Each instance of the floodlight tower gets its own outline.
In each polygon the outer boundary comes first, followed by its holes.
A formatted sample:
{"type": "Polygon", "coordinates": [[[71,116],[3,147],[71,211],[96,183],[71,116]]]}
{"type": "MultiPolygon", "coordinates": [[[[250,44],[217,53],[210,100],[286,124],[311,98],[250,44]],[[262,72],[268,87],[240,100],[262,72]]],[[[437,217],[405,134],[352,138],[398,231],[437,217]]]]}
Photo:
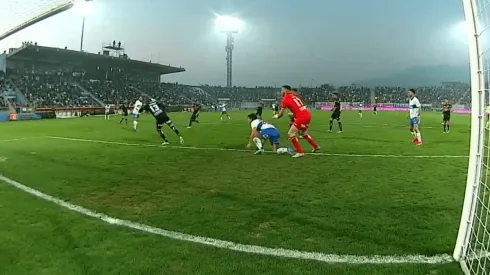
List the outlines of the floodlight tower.
{"type": "Polygon", "coordinates": [[[216,19],[216,25],[221,32],[226,34],[227,38],[225,49],[226,53],[227,81],[227,88],[230,89],[232,88],[232,67],[233,61],[234,39],[234,35],[240,31],[238,30],[242,27],[243,23],[237,18],[229,16],[218,16],[216,19]]]}
{"type": "Polygon", "coordinates": [[[234,39],[233,34],[237,33],[238,31],[233,32],[229,31],[225,33],[227,34],[227,40],[225,48],[226,53],[226,57],[227,65],[226,63],[227,69],[227,88],[230,89],[232,88],[232,63],[233,59],[234,39]]]}
{"type": "Polygon", "coordinates": [[[93,7],[91,2],[94,0],[80,0],[75,2],[74,3],[74,7],[77,11],[79,13],[83,16],[82,23],[81,35],[80,40],[80,51],[83,51],[84,36],[85,30],[85,26],[86,16],[90,14],[92,11],[93,7]]]}

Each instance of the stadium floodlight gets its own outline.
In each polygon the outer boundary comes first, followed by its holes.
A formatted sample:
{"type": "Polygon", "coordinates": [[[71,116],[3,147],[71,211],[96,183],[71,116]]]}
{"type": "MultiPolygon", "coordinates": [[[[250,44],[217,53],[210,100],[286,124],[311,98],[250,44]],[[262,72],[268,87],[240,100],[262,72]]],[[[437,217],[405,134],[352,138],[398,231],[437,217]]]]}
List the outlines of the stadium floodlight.
{"type": "Polygon", "coordinates": [[[232,55],[234,47],[234,39],[233,35],[239,32],[243,27],[244,23],[239,19],[235,17],[231,16],[217,16],[215,23],[218,30],[223,33],[227,33],[227,41],[226,45],[225,50],[227,54],[226,58],[227,64],[227,88],[230,89],[232,88],[232,60],[233,55],[232,55]]]}
{"type": "Polygon", "coordinates": [[[85,24],[86,16],[92,13],[93,11],[93,5],[92,0],[79,0],[74,3],[74,9],[79,13],[83,15],[82,24],[81,34],[80,43],[80,50],[82,53],[83,49],[84,36],[85,28],[85,24]]]}
{"type": "Polygon", "coordinates": [[[242,29],[244,24],[241,20],[236,17],[230,16],[217,16],[215,23],[217,28],[220,32],[229,33],[237,33],[242,29]]]}
{"type": "Polygon", "coordinates": [[[466,25],[466,22],[462,21],[454,25],[451,29],[451,37],[455,40],[459,42],[461,42],[467,45],[468,44],[467,33],[468,29],[466,25]]]}
{"type": "Polygon", "coordinates": [[[490,143],[488,137],[490,127],[485,125],[485,106],[486,99],[489,94],[488,84],[490,80],[487,67],[490,59],[490,33],[486,31],[490,28],[490,23],[488,19],[490,15],[490,0],[462,0],[466,22],[470,67],[471,101],[471,128],[469,156],[465,194],[459,230],[453,257],[460,262],[464,274],[471,275],[488,274],[490,266],[490,181],[490,143]]]}
{"type": "Polygon", "coordinates": [[[74,5],[73,9],[77,12],[84,16],[86,16],[92,13],[93,11],[93,5],[92,0],[80,0],[75,2],[74,1],[74,5]]]}

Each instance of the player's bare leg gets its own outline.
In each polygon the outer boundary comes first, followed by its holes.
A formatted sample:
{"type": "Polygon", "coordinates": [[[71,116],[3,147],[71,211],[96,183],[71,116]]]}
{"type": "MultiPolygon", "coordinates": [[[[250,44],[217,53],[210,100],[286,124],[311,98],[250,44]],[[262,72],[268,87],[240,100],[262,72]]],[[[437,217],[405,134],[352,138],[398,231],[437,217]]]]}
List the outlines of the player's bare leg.
{"type": "Polygon", "coordinates": [[[416,144],[416,146],[418,146],[422,145],[421,133],[420,132],[418,126],[413,126],[413,128],[415,135],[415,139],[414,137],[416,144]]]}
{"type": "Polygon", "coordinates": [[[138,125],[138,120],[137,119],[133,119],[133,131],[135,131],[136,133],[138,125]]]}
{"type": "Polygon", "coordinates": [[[312,153],[316,152],[320,150],[320,148],[308,133],[307,130],[303,130],[305,131],[300,131],[301,136],[308,141],[308,142],[313,148],[312,153]]]}
{"type": "Polygon", "coordinates": [[[262,140],[259,138],[261,137],[255,136],[252,140],[256,146],[258,150],[254,153],[256,155],[264,153],[264,149],[263,147],[262,140]]]}
{"type": "Polygon", "coordinates": [[[288,133],[289,140],[291,141],[296,151],[296,154],[291,157],[296,158],[297,158],[305,156],[304,155],[304,153],[299,143],[298,137],[297,136],[299,131],[296,126],[292,125],[288,133]]]}
{"type": "Polygon", "coordinates": [[[413,138],[412,139],[412,143],[418,142],[417,141],[416,133],[413,126],[409,128],[409,130],[413,138]]]}

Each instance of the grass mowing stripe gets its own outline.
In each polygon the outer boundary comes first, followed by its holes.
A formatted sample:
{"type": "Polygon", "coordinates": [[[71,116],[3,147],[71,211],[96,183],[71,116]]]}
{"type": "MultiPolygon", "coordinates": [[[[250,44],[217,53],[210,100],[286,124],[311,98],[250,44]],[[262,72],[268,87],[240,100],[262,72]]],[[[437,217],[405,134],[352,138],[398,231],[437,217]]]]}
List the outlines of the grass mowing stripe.
{"type": "Polygon", "coordinates": [[[420,255],[372,255],[368,256],[346,255],[327,254],[316,252],[308,252],[277,248],[271,248],[253,245],[242,244],[221,240],[176,232],[150,226],[126,220],[116,218],[90,210],[86,208],[66,202],[58,198],[49,195],[15,181],[0,174],[0,180],[14,187],[32,195],[55,204],[72,211],[91,217],[98,219],[107,223],[162,236],[173,239],[221,248],[240,252],[287,258],[319,261],[332,264],[437,264],[448,263],[453,261],[452,257],[447,254],[436,255],[432,256],[420,255]]]}
{"type": "MultiPolygon", "coordinates": [[[[145,147],[173,148],[176,149],[200,150],[221,151],[244,152],[252,153],[252,150],[226,148],[206,147],[179,146],[174,146],[164,145],[166,146],[151,144],[147,144],[131,143],[111,141],[98,140],[77,138],[63,137],[57,136],[48,136],[47,138],[53,139],[73,141],[81,142],[96,143],[118,145],[126,146],[145,147]]],[[[390,158],[468,158],[468,156],[458,155],[395,155],[373,154],[346,154],[324,153],[304,153],[308,155],[325,156],[352,157],[367,157],[390,158]]],[[[269,151],[268,153],[274,153],[269,151]]]]}

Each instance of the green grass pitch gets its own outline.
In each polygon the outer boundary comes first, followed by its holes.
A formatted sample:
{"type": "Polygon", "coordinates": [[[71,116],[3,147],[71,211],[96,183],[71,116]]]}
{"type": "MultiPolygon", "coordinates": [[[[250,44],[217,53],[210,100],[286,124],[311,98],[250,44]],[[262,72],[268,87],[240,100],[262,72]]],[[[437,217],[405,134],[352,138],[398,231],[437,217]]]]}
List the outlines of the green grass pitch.
{"type": "MultiPolygon", "coordinates": [[[[322,154],[296,159],[283,155],[268,154],[256,156],[245,148],[250,131],[245,112],[230,112],[232,120],[219,121],[219,113],[201,113],[201,122],[186,130],[190,113],[173,113],[169,114],[186,140],[183,148],[169,128],[164,128],[171,143],[169,148],[162,148],[153,117],[143,115],[138,133],[130,130],[131,126],[119,125],[119,115],[106,122],[103,117],[6,123],[0,124],[0,174],[35,189],[77,205],[115,217],[169,230],[244,244],[344,255],[426,255],[451,254],[455,243],[465,188],[469,143],[469,116],[452,116],[451,134],[442,134],[441,113],[423,113],[421,129],[424,146],[416,147],[412,144],[405,113],[379,113],[377,117],[367,111],[361,120],[356,112],[343,112],[344,133],[328,133],[329,112],[314,112],[310,133],[322,148],[322,154]]],[[[35,274],[339,274],[459,274],[459,264],[338,264],[250,254],[181,241],[109,224],[79,214],[33,196],[0,181],[0,274],[16,275],[35,274]]],[[[286,138],[288,119],[266,119],[281,130],[283,144],[290,146],[286,138]]],[[[311,150],[307,142],[301,141],[303,149],[311,150]]]]}

